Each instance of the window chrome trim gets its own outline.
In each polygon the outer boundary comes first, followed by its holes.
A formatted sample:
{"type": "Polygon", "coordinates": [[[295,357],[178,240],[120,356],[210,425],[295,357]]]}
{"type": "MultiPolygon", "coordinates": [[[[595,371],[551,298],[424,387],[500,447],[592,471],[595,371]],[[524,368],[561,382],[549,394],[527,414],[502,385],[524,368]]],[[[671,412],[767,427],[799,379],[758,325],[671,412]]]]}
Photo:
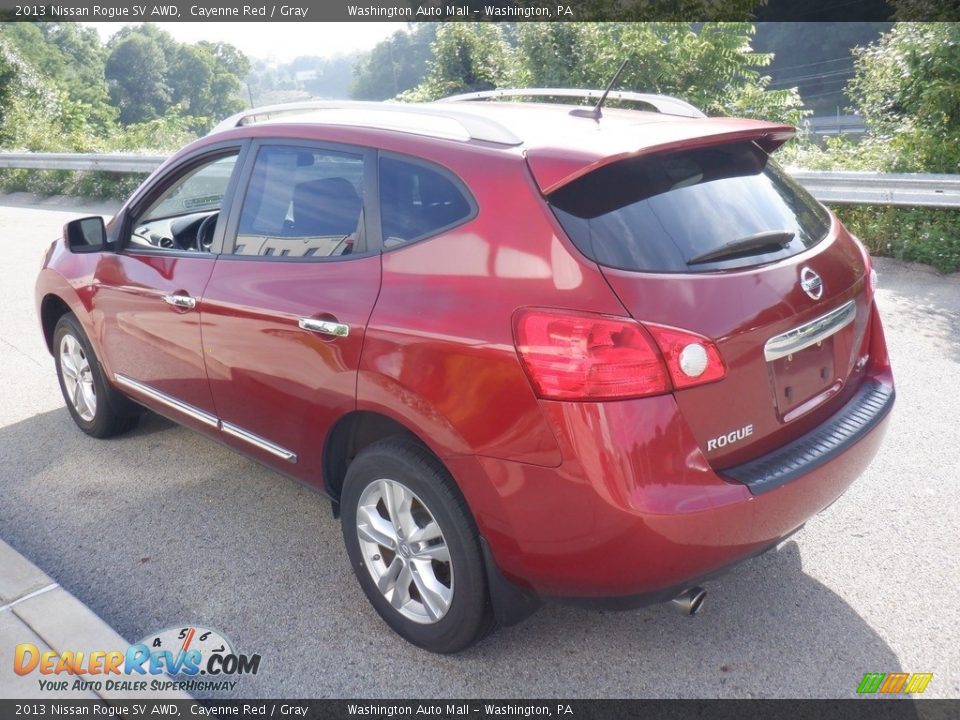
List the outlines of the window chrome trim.
{"type": "Polygon", "coordinates": [[[854,300],[850,300],[839,307],[830,312],[804,324],[771,338],[765,343],[764,350],[765,361],[770,362],[790,355],[826,339],[852,323],[856,316],[856,305],[854,300]]]}
{"type": "Polygon", "coordinates": [[[114,373],[114,378],[117,383],[127,388],[135,391],[155,401],[184,414],[204,424],[214,428],[219,428],[220,422],[216,417],[192,405],[177,399],[119,373],[114,373]]]}
{"type": "Polygon", "coordinates": [[[254,434],[228,422],[221,421],[220,425],[223,432],[231,436],[245,441],[263,450],[291,463],[296,463],[298,458],[296,454],[259,436],[254,434]]]}

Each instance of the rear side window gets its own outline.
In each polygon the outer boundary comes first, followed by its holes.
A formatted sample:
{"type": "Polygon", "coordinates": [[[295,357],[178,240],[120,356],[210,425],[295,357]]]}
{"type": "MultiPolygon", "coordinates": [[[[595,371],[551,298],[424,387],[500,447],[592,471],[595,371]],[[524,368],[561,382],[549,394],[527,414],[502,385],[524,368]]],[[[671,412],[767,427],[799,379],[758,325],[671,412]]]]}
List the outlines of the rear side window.
{"type": "Polygon", "coordinates": [[[648,157],[633,158],[603,167],[561,188],[547,199],[566,233],[583,253],[602,265],[634,271],[661,272],[696,272],[747,267],[786,258],[813,246],[825,237],[831,223],[828,212],[753,143],[717,146],[648,157]]]}
{"type": "Polygon", "coordinates": [[[381,156],[379,166],[379,175],[382,229],[385,249],[408,242],[414,241],[453,227],[473,217],[475,213],[475,206],[460,182],[446,171],[430,165],[389,156],[381,156]]]}

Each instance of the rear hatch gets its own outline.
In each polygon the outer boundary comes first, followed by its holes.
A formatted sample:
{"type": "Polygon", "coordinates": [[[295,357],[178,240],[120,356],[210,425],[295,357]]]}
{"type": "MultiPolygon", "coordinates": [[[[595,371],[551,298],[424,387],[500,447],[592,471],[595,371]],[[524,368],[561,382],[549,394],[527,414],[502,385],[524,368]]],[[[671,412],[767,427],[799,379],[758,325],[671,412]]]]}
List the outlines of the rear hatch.
{"type": "Polygon", "coordinates": [[[639,322],[675,327],[703,335],[714,342],[727,368],[721,380],[673,391],[681,411],[712,466],[720,469],[744,462],[782,445],[813,428],[838,409],[860,385],[869,315],[866,260],[859,245],[825,209],[775,165],[763,148],[769,149],[758,129],[758,137],[722,136],[693,148],[648,151],[592,164],[589,170],[554,186],[547,199],[562,228],[583,254],[596,261],[628,312],[639,322]]]}

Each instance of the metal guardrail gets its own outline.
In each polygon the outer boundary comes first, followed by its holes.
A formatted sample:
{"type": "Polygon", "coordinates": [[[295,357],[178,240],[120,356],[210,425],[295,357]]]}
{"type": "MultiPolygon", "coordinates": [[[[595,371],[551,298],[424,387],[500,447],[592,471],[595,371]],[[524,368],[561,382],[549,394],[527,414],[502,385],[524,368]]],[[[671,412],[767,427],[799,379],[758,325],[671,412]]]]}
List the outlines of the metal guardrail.
{"type": "Polygon", "coordinates": [[[889,174],[869,172],[829,171],[811,171],[790,169],[790,174],[820,201],[829,204],[859,204],[945,208],[960,208],[960,175],[938,174],[889,174]]]}
{"type": "MultiPolygon", "coordinates": [[[[789,173],[819,200],[829,204],[865,204],[944,208],[960,208],[960,175],[912,174],[889,174],[868,172],[814,171],[791,169],[789,173]]],[[[0,168],[17,168],[51,170],[80,170],[125,173],[149,173],[167,158],[161,155],[46,153],[14,153],[0,152],[0,168]]]]}
{"type": "Polygon", "coordinates": [[[150,173],[168,158],[161,155],[78,153],[28,153],[0,152],[0,168],[14,168],[52,170],[97,171],[124,173],[150,173]]]}

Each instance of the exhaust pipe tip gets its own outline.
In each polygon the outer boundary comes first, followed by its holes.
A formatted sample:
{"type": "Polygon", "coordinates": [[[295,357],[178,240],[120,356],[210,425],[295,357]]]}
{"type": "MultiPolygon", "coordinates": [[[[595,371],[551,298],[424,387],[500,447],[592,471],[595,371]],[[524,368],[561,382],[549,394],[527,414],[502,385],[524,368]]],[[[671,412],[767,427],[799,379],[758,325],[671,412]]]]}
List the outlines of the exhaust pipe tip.
{"type": "Polygon", "coordinates": [[[670,602],[672,605],[685,615],[692,616],[696,614],[701,608],[706,597],[706,591],[701,587],[697,586],[684,591],[670,602]]]}

